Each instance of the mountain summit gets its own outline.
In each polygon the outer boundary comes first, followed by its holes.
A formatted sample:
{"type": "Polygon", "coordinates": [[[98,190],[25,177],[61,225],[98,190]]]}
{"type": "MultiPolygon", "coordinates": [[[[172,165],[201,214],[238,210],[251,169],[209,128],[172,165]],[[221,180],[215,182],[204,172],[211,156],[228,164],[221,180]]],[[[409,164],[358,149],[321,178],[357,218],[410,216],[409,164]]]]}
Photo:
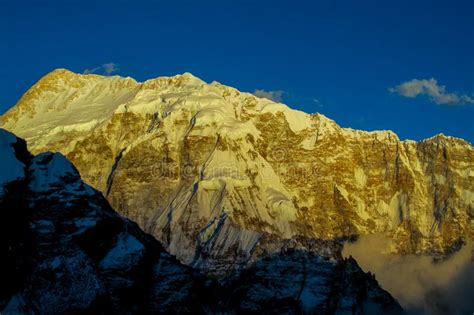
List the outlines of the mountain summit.
{"type": "Polygon", "coordinates": [[[329,242],[359,235],[383,232],[394,240],[393,252],[427,254],[444,257],[457,250],[468,236],[473,237],[471,225],[474,214],[474,148],[464,140],[440,135],[418,142],[401,140],[391,131],[361,131],[341,127],[321,114],[308,114],[269,100],[214,82],[209,84],[187,73],[171,77],[161,77],[141,82],[117,76],[106,77],[92,74],[83,75],[60,69],[48,74],[26,92],[14,107],[1,117],[0,126],[25,138],[32,152],[59,151],[70,159],[88,184],[101,191],[116,211],[137,222],[142,229],[153,235],[184,263],[204,269],[221,270],[249,261],[289,240],[318,240],[329,242]]]}

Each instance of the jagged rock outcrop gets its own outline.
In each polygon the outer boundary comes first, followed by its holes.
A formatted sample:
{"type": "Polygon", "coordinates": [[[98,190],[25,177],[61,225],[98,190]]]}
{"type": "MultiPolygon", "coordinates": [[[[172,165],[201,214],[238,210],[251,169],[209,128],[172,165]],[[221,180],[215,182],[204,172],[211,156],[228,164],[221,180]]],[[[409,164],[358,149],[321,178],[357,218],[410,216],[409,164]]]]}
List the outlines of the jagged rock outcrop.
{"type": "Polygon", "coordinates": [[[130,78],[83,75],[60,69],[45,76],[27,92],[11,110],[1,117],[0,126],[25,137],[33,153],[49,150],[61,152],[71,160],[86,181],[105,195],[115,210],[138,223],[140,227],[157,238],[184,263],[212,267],[204,258],[212,255],[214,262],[225,261],[236,256],[244,260],[252,255],[264,234],[287,240],[299,236],[325,240],[381,232],[395,240],[396,252],[445,256],[461,246],[468,234],[473,237],[471,226],[474,214],[474,148],[464,140],[440,135],[421,141],[402,141],[391,131],[364,132],[341,127],[323,115],[303,113],[266,99],[259,98],[215,82],[208,84],[188,73],[172,77],[163,77],[140,83],[130,78]]]}
{"type": "Polygon", "coordinates": [[[341,261],[331,261],[304,251],[290,249],[266,257],[260,260],[249,269],[245,269],[235,278],[229,280],[228,286],[234,288],[232,295],[233,303],[238,306],[237,311],[241,313],[260,313],[270,309],[275,313],[281,314],[294,313],[313,313],[315,309],[317,314],[400,314],[400,308],[385,291],[381,290],[372,275],[362,273],[356,262],[351,258],[341,261]]]}
{"type": "Polygon", "coordinates": [[[282,250],[254,263],[249,264],[251,268],[223,279],[223,284],[206,277],[169,255],[153,237],[145,233],[134,223],[116,213],[101,194],[83,182],[74,166],[61,154],[48,152],[33,156],[27,151],[25,142],[0,128],[0,280],[0,313],[5,314],[62,314],[93,313],[116,314],[179,313],[227,313],[272,312],[331,314],[375,314],[379,312],[398,314],[402,311],[399,305],[387,292],[380,288],[370,274],[365,274],[351,258],[345,260],[317,254],[322,244],[312,240],[309,245],[297,240],[280,245],[282,250]],[[315,252],[296,249],[302,245],[315,249],[315,252]]]}

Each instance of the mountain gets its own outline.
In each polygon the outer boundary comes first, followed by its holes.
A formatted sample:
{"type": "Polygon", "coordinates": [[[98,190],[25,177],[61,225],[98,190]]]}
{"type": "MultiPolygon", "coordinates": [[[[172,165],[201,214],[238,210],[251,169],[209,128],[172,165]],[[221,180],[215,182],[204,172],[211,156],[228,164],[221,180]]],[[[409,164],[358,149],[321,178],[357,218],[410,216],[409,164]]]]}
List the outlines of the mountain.
{"type": "MultiPolygon", "coordinates": [[[[402,254],[415,253],[446,257],[460,248],[468,237],[474,237],[471,225],[474,214],[474,151],[472,145],[461,139],[440,135],[418,142],[408,140],[402,141],[391,131],[361,131],[341,127],[321,114],[307,114],[278,103],[213,82],[209,84],[188,73],[171,77],[161,77],[142,82],[116,76],[83,75],[60,69],[49,73],[24,94],[15,106],[1,117],[0,126],[25,138],[31,151],[36,154],[47,150],[61,152],[73,163],[87,183],[101,192],[116,211],[137,223],[146,232],[154,236],[183,263],[203,269],[224,273],[230,268],[257,260],[276,246],[295,239],[318,240],[323,244],[371,233],[384,233],[394,240],[394,252],[402,254]]],[[[317,252],[337,251],[333,245],[322,245],[317,252]]]]}
{"type": "Polygon", "coordinates": [[[0,240],[0,313],[5,314],[76,314],[81,313],[120,314],[175,313],[242,313],[271,312],[331,314],[358,314],[401,313],[401,307],[387,292],[380,288],[372,275],[364,273],[353,259],[332,259],[289,246],[224,279],[222,284],[181,263],[166,252],[159,242],[144,232],[135,223],[115,213],[102,194],[83,182],[74,166],[62,154],[48,152],[33,156],[27,150],[25,141],[0,128],[0,240]]]}

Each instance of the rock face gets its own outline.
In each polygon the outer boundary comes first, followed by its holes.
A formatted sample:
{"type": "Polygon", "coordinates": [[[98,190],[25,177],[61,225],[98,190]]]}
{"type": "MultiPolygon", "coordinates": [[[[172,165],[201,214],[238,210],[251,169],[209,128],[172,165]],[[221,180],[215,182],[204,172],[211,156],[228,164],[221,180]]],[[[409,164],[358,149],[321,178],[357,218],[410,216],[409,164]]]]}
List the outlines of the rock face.
{"type": "MultiPolygon", "coordinates": [[[[223,279],[222,284],[205,277],[168,254],[153,237],[145,233],[134,223],[116,213],[101,194],[83,182],[74,166],[60,153],[43,153],[33,157],[27,150],[25,142],[0,128],[0,168],[2,176],[0,183],[0,254],[0,313],[5,314],[49,314],[94,313],[117,314],[178,313],[208,313],[267,312],[284,311],[288,313],[343,314],[356,314],[401,313],[401,307],[387,292],[381,289],[370,274],[365,274],[352,259],[335,259],[298,249],[298,242],[282,244],[280,252],[251,264],[250,268],[223,279]],[[5,165],[10,165],[10,173],[6,170],[5,165]]],[[[314,249],[322,246],[313,242],[314,249]]]]}
{"type": "Polygon", "coordinates": [[[326,260],[316,255],[309,254],[305,251],[300,251],[292,249],[274,254],[266,257],[241,273],[235,279],[231,279],[228,285],[234,289],[231,298],[234,304],[239,305],[237,311],[244,314],[260,312],[271,309],[272,313],[285,314],[291,313],[342,314],[397,314],[401,313],[400,307],[394,303],[385,291],[381,290],[372,276],[360,273],[360,269],[353,259],[336,262],[326,260]]]}
{"type": "Polygon", "coordinates": [[[342,128],[333,121],[319,114],[307,114],[215,82],[208,84],[188,73],[172,77],[162,77],[139,83],[130,78],[83,75],[60,69],[45,76],[27,92],[11,110],[1,117],[0,126],[23,136],[34,154],[47,150],[60,151],[73,162],[86,182],[102,192],[116,211],[137,222],[142,229],[154,236],[184,263],[211,269],[222,261],[245,260],[252,256],[264,237],[287,239],[302,237],[328,240],[372,233],[385,233],[395,240],[395,252],[426,254],[444,256],[460,247],[468,235],[474,237],[471,226],[474,214],[474,148],[468,143],[460,139],[438,135],[420,142],[399,140],[391,131],[368,132],[342,128]]]}

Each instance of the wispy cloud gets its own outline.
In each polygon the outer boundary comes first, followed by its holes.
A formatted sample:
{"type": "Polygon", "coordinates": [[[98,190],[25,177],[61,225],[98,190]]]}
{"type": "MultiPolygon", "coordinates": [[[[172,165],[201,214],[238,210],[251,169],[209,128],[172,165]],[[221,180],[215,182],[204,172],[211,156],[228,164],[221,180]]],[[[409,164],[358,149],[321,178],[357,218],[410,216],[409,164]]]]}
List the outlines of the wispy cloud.
{"type": "Polygon", "coordinates": [[[97,67],[95,67],[91,69],[85,69],[83,73],[86,74],[97,73],[107,75],[111,75],[114,73],[118,72],[119,70],[118,64],[111,62],[109,63],[105,63],[97,67]]]}
{"type": "Polygon", "coordinates": [[[325,106],[318,100],[320,99],[314,98],[312,100],[317,106],[321,108],[325,106]]]}
{"type": "Polygon", "coordinates": [[[282,102],[283,98],[284,91],[280,90],[271,91],[267,91],[262,89],[256,89],[253,93],[254,95],[258,97],[265,98],[272,100],[276,102],[282,102]]]}
{"type": "Polygon", "coordinates": [[[474,308],[474,302],[471,297],[474,289],[474,284],[472,280],[474,276],[474,262],[471,258],[473,245],[472,241],[468,239],[463,247],[447,259],[435,263],[432,257],[415,255],[394,255],[390,253],[394,246],[393,241],[382,234],[375,234],[360,237],[356,243],[346,243],[342,253],[344,257],[353,256],[364,270],[373,272],[384,289],[388,290],[402,305],[408,314],[470,314],[474,308]]]}
{"type": "Polygon", "coordinates": [[[423,80],[414,79],[400,84],[394,87],[389,88],[390,92],[399,94],[399,95],[410,98],[414,98],[420,95],[424,95],[428,96],[431,101],[437,104],[450,105],[470,104],[474,104],[474,98],[470,96],[456,93],[448,93],[444,85],[439,85],[437,81],[433,78],[429,79],[421,79],[423,80]]]}

